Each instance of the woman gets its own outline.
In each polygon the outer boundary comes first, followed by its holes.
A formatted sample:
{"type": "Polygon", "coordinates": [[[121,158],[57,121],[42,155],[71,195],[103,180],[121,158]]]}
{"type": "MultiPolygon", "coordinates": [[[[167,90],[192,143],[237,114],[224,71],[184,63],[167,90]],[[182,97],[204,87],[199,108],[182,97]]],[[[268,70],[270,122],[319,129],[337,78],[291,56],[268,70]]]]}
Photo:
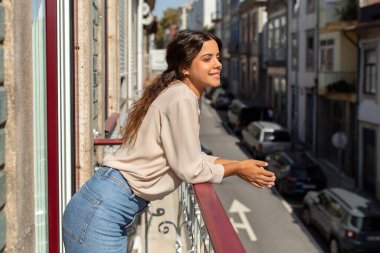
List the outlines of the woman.
{"type": "Polygon", "coordinates": [[[150,201],[162,198],[176,189],[182,182],[193,183],[209,182],[218,183],[225,177],[236,175],[258,188],[273,187],[275,178],[274,174],[264,169],[267,164],[261,161],[253,160],[233,161],[206,155],[201,152],[199,137],[199,99],[205,87],[216,87],[220,85],[220,74],[222,67],[220,60],[221,41],[212,34],[198,31],[185,30],[178,33],[168,45],[166,59],[169,67],[145,89],[141,98],[131,108],[128,121],[124,130],[124,143],[118,151],[105,157],[102,164],[91,179],[83,185],[73,197],[66,208],[63,219],[63,235],[66,251],[70,253],[93,252],[126,252],[126,230],[138,213],[145,208],[150,201]]]}

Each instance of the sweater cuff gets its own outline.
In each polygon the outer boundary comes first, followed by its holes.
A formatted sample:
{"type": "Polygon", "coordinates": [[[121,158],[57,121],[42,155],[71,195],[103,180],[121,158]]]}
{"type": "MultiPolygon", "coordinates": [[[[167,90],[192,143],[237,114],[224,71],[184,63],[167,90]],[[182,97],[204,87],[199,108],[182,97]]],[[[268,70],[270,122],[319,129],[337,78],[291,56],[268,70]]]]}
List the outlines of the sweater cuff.
{"type": "Polygon", "coordinates": [[[213,175],[211,180],[209,181],[212,183],[221,183],[224,177],[224,166],[220,164],[214,164],[214,166],[212,170],[213,175]]]}
{"type": "Polygon", "coordinates": [[[208,155],[205,153],[203,152],[201,153],[202,155],[203,160],[209,162],[214,163],[216,159],[221,158],[219,157],[208,155]]]}

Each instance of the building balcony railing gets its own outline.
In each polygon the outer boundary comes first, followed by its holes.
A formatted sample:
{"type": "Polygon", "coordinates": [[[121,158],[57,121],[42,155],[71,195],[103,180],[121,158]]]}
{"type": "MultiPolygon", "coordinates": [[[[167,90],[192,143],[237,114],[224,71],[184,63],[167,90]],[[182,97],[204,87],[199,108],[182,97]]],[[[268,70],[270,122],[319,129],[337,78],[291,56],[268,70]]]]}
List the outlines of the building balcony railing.
{"type": "Polygon", "coordinates": [[[319,72],[318,78],[319,88],[318,94],[323,96],[328,99],[335,100],[345,101],[350,102],[356,102],[356,83],[357,77],[356,72],[328,71],[319,72]]]}
{"type": "Polygon", "coordinates": [[[266,58],[265,61],[269,63],[285,63],[287,58],[287,51],[286,47],[281,47],[277,48],[272,48],[267,50],[266,58]]]}
{"type": "MultiPolygon", "coordinates": [[[[227,253],[231,252],[238,253],[243,253],[245,250],[232,225],[229,218],[224,209],[213,187],[210,183],[194,184],[194,185],[183,183],[179,189],[179,207],[177,221],[163,221],[158,226],[160,233],[165,234],[169,231],[169,225],[173,225],[176,231],[176,241],[173,243],[176,249],[176,253],[182,252],[181,231],[182,225],[186,225],[188,236],[189,234],[190,243],[188,252],[221,253],[227,253]],[[184,219],[183,223],[179,222],[184,219]]],[[[145,230],[145,252],[148,253],[149,229],[152,217],[162,216],[166,211],[162,208],[157,209],[155,213],[147,208],[145,212],[141,217],[144,217],[145,230]]],[[[105,145],[109,146],[114,145],[122,145],[123,139],[94,139],[94,146],[105,145]]],[[[135,224],[130,225],[130,231],[128,231],[128,238],[133,238],[137,230],[136,228],[138,225],[136,220],[135,224]]]]}

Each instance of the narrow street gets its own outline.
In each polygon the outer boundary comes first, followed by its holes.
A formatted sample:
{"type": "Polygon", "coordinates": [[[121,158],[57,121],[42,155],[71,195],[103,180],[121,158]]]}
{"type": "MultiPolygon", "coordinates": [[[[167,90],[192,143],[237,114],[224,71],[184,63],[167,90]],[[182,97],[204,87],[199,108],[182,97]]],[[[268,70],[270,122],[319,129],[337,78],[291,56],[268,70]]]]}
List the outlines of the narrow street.
{"type": "MultiPolygon", "coordinates": [[[[285,253],[310,252],[321,252],[326,251],[319,245],[320,241],[315,239],[304,226],[301,222],[293,207],[300,209],[301,205],[297,202],[290,204],[277,194],[276,190],[272,190],[268,189],[260,190],[253,187],[236,177],[232,177],[224,180],[222,184],[215,184],[214,186],[223,205],[240,237],[247,252],[257,252],[264,253],[281,252],[285,253]]],[[[202,144],[211,150],[214,155],[232,159],[246,159],[250,157],[239,144],[239,139],[226,131],[218,114],[209,104],[208,100],[204,99],[202,105],[201,128],[200,136],[202,144]]]]}

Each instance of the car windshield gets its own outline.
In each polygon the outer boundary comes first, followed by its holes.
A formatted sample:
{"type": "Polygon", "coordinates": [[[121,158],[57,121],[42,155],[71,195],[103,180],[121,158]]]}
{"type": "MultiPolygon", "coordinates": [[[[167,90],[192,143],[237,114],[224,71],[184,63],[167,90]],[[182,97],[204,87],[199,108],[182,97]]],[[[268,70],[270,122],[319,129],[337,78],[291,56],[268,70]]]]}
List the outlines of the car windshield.
{"type": "Polygon", "coordinates": [[[380,231],[380,216],[371,217],[367,217],[363,218],[353,216],[351,219],[351,223],[356,227],[361,228],[362,231],[380,231]]]}
{"type": "Polygon", "coordinates": [[[282,142],[289,142],[291,141],[289,133],[285,131],[275,131],[273,132],[265,132],[264,135],[264,141],[282,142]]]}

